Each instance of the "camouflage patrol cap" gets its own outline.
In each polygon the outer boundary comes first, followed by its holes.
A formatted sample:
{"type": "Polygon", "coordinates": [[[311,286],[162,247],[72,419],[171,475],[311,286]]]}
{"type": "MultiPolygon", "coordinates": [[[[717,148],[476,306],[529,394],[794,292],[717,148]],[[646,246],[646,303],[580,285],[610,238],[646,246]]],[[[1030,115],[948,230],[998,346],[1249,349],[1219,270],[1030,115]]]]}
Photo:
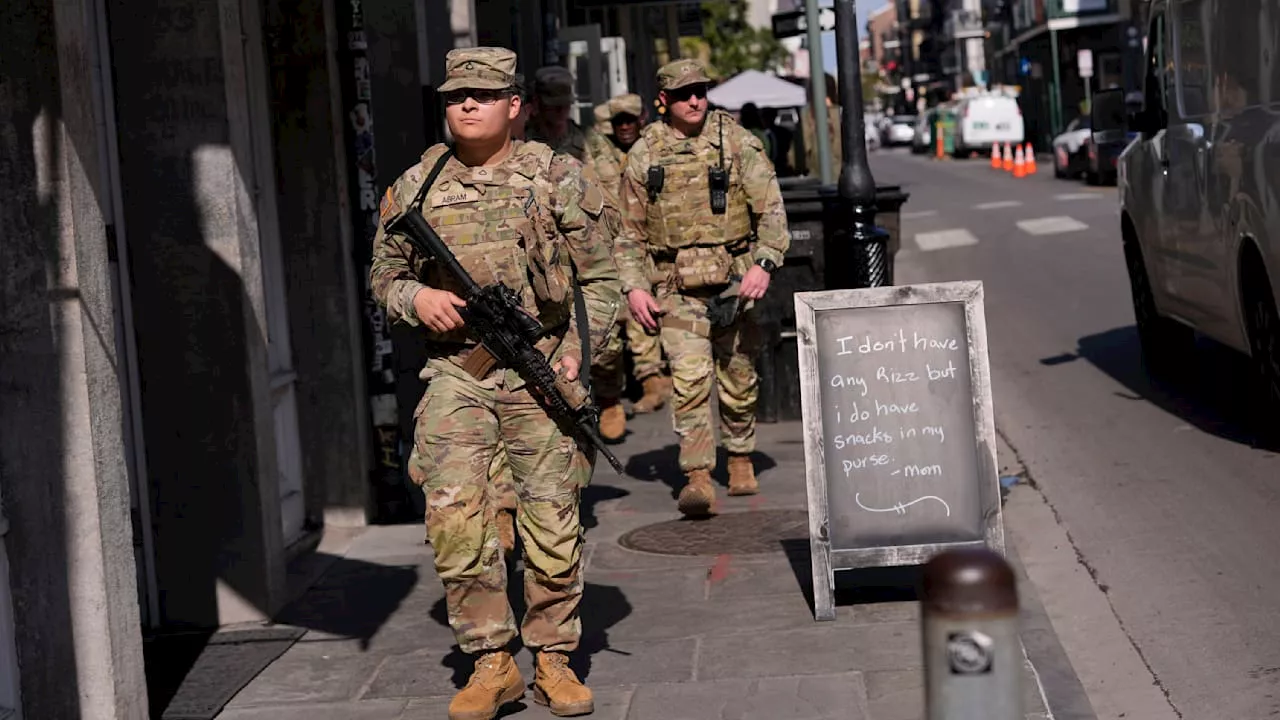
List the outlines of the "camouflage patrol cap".
{"type": "Polygon", "coordinates": [[[638,94],[631,93],[614,97],[609,102],[609,116],[610,118],[623,114],[639,117],[643,111],[643,104],[642,100],[638,94]]]}
{"type": "Polygon", "coordinates": [[[660,90],[671,90],[690,85],[701,83],[711,83],[704,66],[701,62],[695,59],[681,59],[667,63],[658,70],[657,79],[660,90]]]}
{"type": "Polygon", "coordinates": [[[573,77],[567,68],[559,66],[547,66],[538,69],[535,75],[534,94],[541,104],[548,106],[564,106],[571,105],[574,99],[573,82],[573,77]]]}
{"type": "Polygon", "coordinates": [[[515,53],[509,49],[497,47],[475,47],[450,50],[446,56],[446,81],[438,88],[438,92],[448,92],[460,89],[491,89],[498,90],[512,88],[516,83],[515,72],[517,58],[515,53]]]}

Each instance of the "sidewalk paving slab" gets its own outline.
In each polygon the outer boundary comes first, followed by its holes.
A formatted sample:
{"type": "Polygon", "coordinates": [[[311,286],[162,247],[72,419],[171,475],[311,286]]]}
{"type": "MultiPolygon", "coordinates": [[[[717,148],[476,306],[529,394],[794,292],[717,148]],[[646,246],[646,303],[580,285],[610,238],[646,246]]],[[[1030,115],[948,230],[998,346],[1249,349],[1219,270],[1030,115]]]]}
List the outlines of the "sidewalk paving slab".
{"type": "MultiPolygon", "coordinates": [[[[604,720],[919,720],[924,713],[919,618],[911,568],[839,574],[836,621],[814,622],[806,538],[781,542],[776,552],[690,556],[643,553],[623,548],[618,539],[632,530],[678,518],[674,498],[680,483],[676,444],[667,410],[630,420],[627,441],[615,447],[629,474],[621,478],[602,462],[584,496],[586,586],[582,606],[583,638],[573,663],[597,695],[595,717],[604,720]]],[[[471,660],[457,649],[447,623],[443,595],[421,524],[370,527],[346,544],[346,550],[308,592],[281,614],[278,622],[307,629],[307,634],[238,694],[219,716],[219,720],[422,720],[447,717],[447,704],[470,672],[471,660]]],[[[786,422],[759,426],[757,464],[762,490],[758,496],[730,499],[720,487],[720,513],[807,508],[800,424],[786,422]]],[[[1050,717],[1034,669],[1027,663],[1024,675],[1027,720],[1050,717]]],[[[528,694],[500,717],[540,720],[553,717],[528,694]]],[[[517,615],[522,611],[522,570],[513,565],[510,596],[517,615]]],[[[516,658],[527,683],[533,680],[531,652],[516,646],[516,658]]],[[[1051,629],[1045,620],[1030,624],[1040,643],[1051,629]]],[[[723,460],[715,479],[723,486],[727,481],[723,460]]]]}

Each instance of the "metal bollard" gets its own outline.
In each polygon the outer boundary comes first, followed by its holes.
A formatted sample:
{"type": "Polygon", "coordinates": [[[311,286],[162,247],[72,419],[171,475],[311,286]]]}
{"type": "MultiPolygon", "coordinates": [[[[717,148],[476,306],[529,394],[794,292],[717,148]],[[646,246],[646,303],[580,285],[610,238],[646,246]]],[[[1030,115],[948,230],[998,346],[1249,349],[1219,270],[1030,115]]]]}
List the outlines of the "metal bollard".
{"type": "Polygon", "coordinates": [[[923,568],[922,628],[927,720],[1023,720],[1021,680],[1023,657],[1018,630],[1018,600],[1014,571],[1001,555],[986,548],[947,551],[936,556],[923,568]]]}

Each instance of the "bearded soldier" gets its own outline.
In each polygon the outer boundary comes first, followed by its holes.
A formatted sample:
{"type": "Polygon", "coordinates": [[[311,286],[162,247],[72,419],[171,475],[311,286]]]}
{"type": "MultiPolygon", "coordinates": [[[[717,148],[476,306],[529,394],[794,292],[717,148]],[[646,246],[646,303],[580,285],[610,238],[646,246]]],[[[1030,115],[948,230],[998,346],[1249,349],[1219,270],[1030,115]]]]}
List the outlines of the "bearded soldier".
{"type": "Polygon", "coordinates": [[[790,241],[777,176],[759,140],[723,111],[708,112],[707,97],[710,81],[700,61],[685,59],[666,64],[657,72],[661,101],[668,110],[665,121],[647,126],[628,154],[622,184],[623,234],[619,241],[618,264],[632,316],[647,329],[661,328],[662,345],[672,364],[674,426],[680,438],[679,464],[688,481],[679,494],[678,509],[687,516],[705,515],[714,511],[715,493],[710,476],[717,454],[709,402],[712,386],[717,385],[723,444],[729,455],[729,495],[749,495],[759,491],[750,456],[754,448],[758,380],[753,360],[761,342],[752,307],[768,290],[771,274],[782,262],[790,241]]]}
{"type": "MultiPolygon", "coordinates": [[[[505,447],[519,502],[516,524],[524,548],[526,613],[519,630],[524,644],[537,651],[533,698],[561,717],[592,712],[593,696],[567,665],[567,654],[579,647],[582,531],[579,516],[580,490],[589,481],[594,458],[548,414],[518,372],[500,365],[469,332],[460,283],[437,261],[422,257],[395,227],[408,208],[417,208],[478,284],[504,283],[544,329],[536,347],[567,382],[577,379],[581,363],[581,346],[573,298],[575,277],[591,307],[615,307],[619,301],[617,273],[599,225],[605,203],[599,190],[584,181],[579,163],[539,143],[512,140],[510,124],[519,114],[521,101],[514,92],[516,55],[502,47],[451,50],[446,57],[446,80],[440,88],[455,146],[435,145],[388,189],[374,246],[371,280],[374,294],[393,320],[425,327],[430,357],[422,373],[427,389],[418,407],[410,474],[426,493],[427,523],[437,573],[444,584],[449,621],[461,650],[477,656],[470,680],[449,705],[450,720],[488,720],[505,704],[523,697],[524,683],[508,648],[518,633],[506,590],[506,570],[499,544],[489,472],[499,442],[505,447]]],[[[589,344],[598,349],[616,318],[588,313],[589,344]]]]}

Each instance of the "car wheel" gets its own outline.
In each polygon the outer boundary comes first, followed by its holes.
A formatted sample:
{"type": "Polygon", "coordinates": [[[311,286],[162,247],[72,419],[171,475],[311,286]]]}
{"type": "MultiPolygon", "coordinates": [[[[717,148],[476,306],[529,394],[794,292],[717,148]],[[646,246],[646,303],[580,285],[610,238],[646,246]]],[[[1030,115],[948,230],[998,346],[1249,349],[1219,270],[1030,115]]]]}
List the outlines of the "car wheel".
{"type": "Polygon", "coordinates": [[[1256,265],[1246,275],[1243,289],[1245,318],[1247,324],[1250,349],[1259,389],[1254,425],[1260,441],[1270,447],[1280,446],[1280,314],[1265,271],[1261,266],[1261,258],[1255,255],[1256,265]]]}
{"type": "Polygon", "coordinates": [[[1176,321],[1159,315],[1154,298],[1154,292],[1138,241],[1135,237],[1124,242],[1124,251],[1131,289],[1137,331],[1144,364],[1150,377],[1159,381],[1172,381],[1177,379],[1180,370],[1188,369],[1194,346],[1194,332],[1188,327],[1176,321]]]}

